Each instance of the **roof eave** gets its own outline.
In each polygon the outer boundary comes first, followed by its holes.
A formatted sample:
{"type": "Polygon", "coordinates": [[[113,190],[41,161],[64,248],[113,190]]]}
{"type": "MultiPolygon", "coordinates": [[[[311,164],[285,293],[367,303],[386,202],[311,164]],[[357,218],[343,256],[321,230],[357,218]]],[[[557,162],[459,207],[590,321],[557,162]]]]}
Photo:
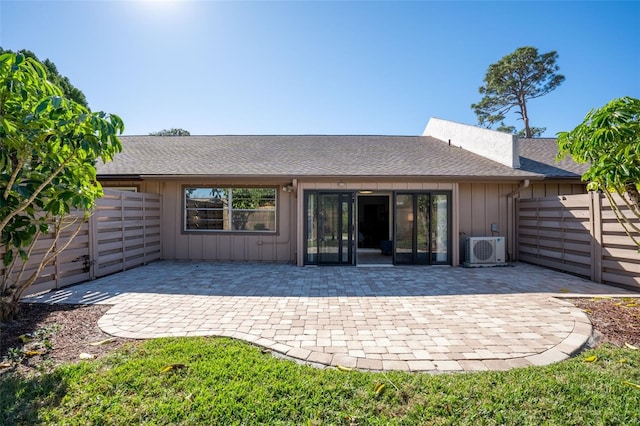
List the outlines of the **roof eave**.
{"type": "Polygon", "coordinates": [[[539,174],[508,175],[363,175],[359,174],[323,175],[307,175],[293,174],[283,175],[231,174],[220,175],[212,174],[152,174],[134,175],[130,174],[114,175],[102,175],[98,174],[98,179],[103,180],[159,180],[164,179],[168,180],[201,179],[240,179],[244,180],[255,179],[268,179],[272,180],[289,179],[309,180],[316,179],[345,179],[352,180],[356,179],[369,181],[378,180],[400,180],[404,179],[411,180],[456,181],[519,181],[524,179],[537,180],[535,181],[544,180],[546,176],[539,174]]]}

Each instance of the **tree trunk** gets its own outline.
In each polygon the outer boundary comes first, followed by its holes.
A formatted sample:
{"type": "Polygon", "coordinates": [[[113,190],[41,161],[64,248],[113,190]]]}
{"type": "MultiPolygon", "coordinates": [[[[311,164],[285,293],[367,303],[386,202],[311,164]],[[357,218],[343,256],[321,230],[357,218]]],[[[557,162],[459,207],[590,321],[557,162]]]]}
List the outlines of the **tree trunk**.
{"type": "Polygon", "coordinates": [[[521,111],[521,113],[524,125],[525,135],[526,138],[531,138],[532,136],[531,130],[530,128],[528,114],[526,104],[524,97],[522,97],[519,102],[521,111]]]}
{"type": "Polygon", "coordinates": [[[625,189],[630,199],[631,204],[635,207],[636,211],[640,210],[640,193],[637,188],[636,184],[633,182],[627,182],[625,185],[625,189]]]}
{"type": "Polygon", "coordinates": [[[0,322],[8,322],[12,320],[16,319],[19,312],[19,308],[20,296],[18,291],[14,288],[9,288],[0,298],[0,322]]]}

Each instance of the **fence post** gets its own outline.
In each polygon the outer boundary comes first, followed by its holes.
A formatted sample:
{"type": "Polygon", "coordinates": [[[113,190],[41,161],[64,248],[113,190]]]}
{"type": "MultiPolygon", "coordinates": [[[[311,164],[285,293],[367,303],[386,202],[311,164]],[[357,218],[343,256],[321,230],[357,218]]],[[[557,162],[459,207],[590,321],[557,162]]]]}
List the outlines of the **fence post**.
{"type": "Polygon", "coordinates": [[[143,265],[147,265],[147,219],[146,214],[147,216],[146,207],[146,194],[142,194],[142,199],[140,200],[142,204],[142,224],[143,254],[143,265]]]}
{"type": "MultiPolygon", "coordinates": [[[[53,265],[54,269],[54,283],[55,287],[53,287],[57,290],[60,289],[60,280],[59,261],[59,256],[54,256],[52,260],[53,265]]],[[[53,245],[52,252],[55,253],[58,249],[58,242],[57,242],[53,245]]],[[[60,233],[56,235],[61,235],[61,231],[60,231],[59,227],[54,230],[58,232],[60,233]]],[[[61,221],[60,224],[61,226],[61,221]]]]}
{"type": "Polygon", "coordinates": [[[513,239],[512,244],[513,261],[518,261],[519,257],[519,247],[520,249],[519,240],[519,229],[520,207],[520,199],[521,198],[517,197],[513,199],[514,205],[513,210],[514,208],[514,213],[512,235],[513,239]]]}
{"type": "Polygon", "coordinates": [[[98,239],[98,223],[97,218],[100,205],[100,199],[98,199],[94,209],[88,220],[89,253],[90,258],[88,259],[89,265],[89,279],[93,280],[96,278],[99,258],[98,239]]]}
{"type": "Polygon", "coordinates": [[[590,215],[592,242],[591,254],[592,260],[592,267],[591,280],[600,283],[602,282],[602,212],[602,197],[600,193],[595,191],[590,191],[590,215]]]}
{"type": "Polygon", "coordinates": [[[126,202],[127,202],[126,198],[127,192],[123,191],[119,194],[121,205],[121,228],[120,233],[121,231],[122,245],[122,267],[121,271],[127,270],[126,266],[127,256],[127,247],[126,234],[125,236],[126,230],[126,221],[128,220],[126,216],[126,202]]]}

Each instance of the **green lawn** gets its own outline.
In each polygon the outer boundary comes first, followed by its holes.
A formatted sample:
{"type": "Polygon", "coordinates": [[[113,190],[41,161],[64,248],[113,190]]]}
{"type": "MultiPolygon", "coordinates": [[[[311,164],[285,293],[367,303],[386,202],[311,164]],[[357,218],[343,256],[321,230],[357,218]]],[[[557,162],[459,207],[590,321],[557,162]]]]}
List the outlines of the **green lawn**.
{"type": "Polygon", "coordinates": [[[102,360],[62,366],[51,373],[28,379],[6,374],[0,375],[0,424],[210,424],[287,424],[304,425],[333,424],[356,425],[381,424],[451,424],[460,425],[525,424],[592,425],[603,424],[640,425],[640,389],[633,384],[640,384],[640,351],[604,346],[555,365],[495,372],[444,374],[378,373],[317,369],[274,357],[249,344],[224,338],[176,338],[151,340],[119,351],[102,360]],[[185,364],[182,368],[162,371],[168,364],[185,364]],[[584,360],[595,355],[598,359],[592,363],[584,360]]]}

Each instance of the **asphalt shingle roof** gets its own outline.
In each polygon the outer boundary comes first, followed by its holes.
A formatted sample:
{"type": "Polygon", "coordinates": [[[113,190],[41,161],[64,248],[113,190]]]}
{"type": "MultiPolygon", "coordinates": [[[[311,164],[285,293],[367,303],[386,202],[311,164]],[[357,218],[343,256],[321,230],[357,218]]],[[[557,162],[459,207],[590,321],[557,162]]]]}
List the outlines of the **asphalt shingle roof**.
{"type": "Polygon", "coordinates": [[[122,153],[117,154],[111,163],[98,165],[98,175],[103,177],[127,175],[148,176],[194,175],[199,176],[291,176],[422,176],[436,177],[541,178],[545,172],[557,172],[558,176],[564,175],[544,158],[547,148],[529,149],[530,153],[521,169],[514,169],[428,136],[191,136],[183,137],[127,136],[120,137],[124,148],[122,153]]]}
{"type": "Polygon", "coordinates": [[[555,138],[522,138],[520,141],[520,157],[521,169],[549,177],[578,178],[587,171],[588,165],[575,163],[569,156],[558,162],[555,160],[558,153],[557,142],[555,138]]]}

